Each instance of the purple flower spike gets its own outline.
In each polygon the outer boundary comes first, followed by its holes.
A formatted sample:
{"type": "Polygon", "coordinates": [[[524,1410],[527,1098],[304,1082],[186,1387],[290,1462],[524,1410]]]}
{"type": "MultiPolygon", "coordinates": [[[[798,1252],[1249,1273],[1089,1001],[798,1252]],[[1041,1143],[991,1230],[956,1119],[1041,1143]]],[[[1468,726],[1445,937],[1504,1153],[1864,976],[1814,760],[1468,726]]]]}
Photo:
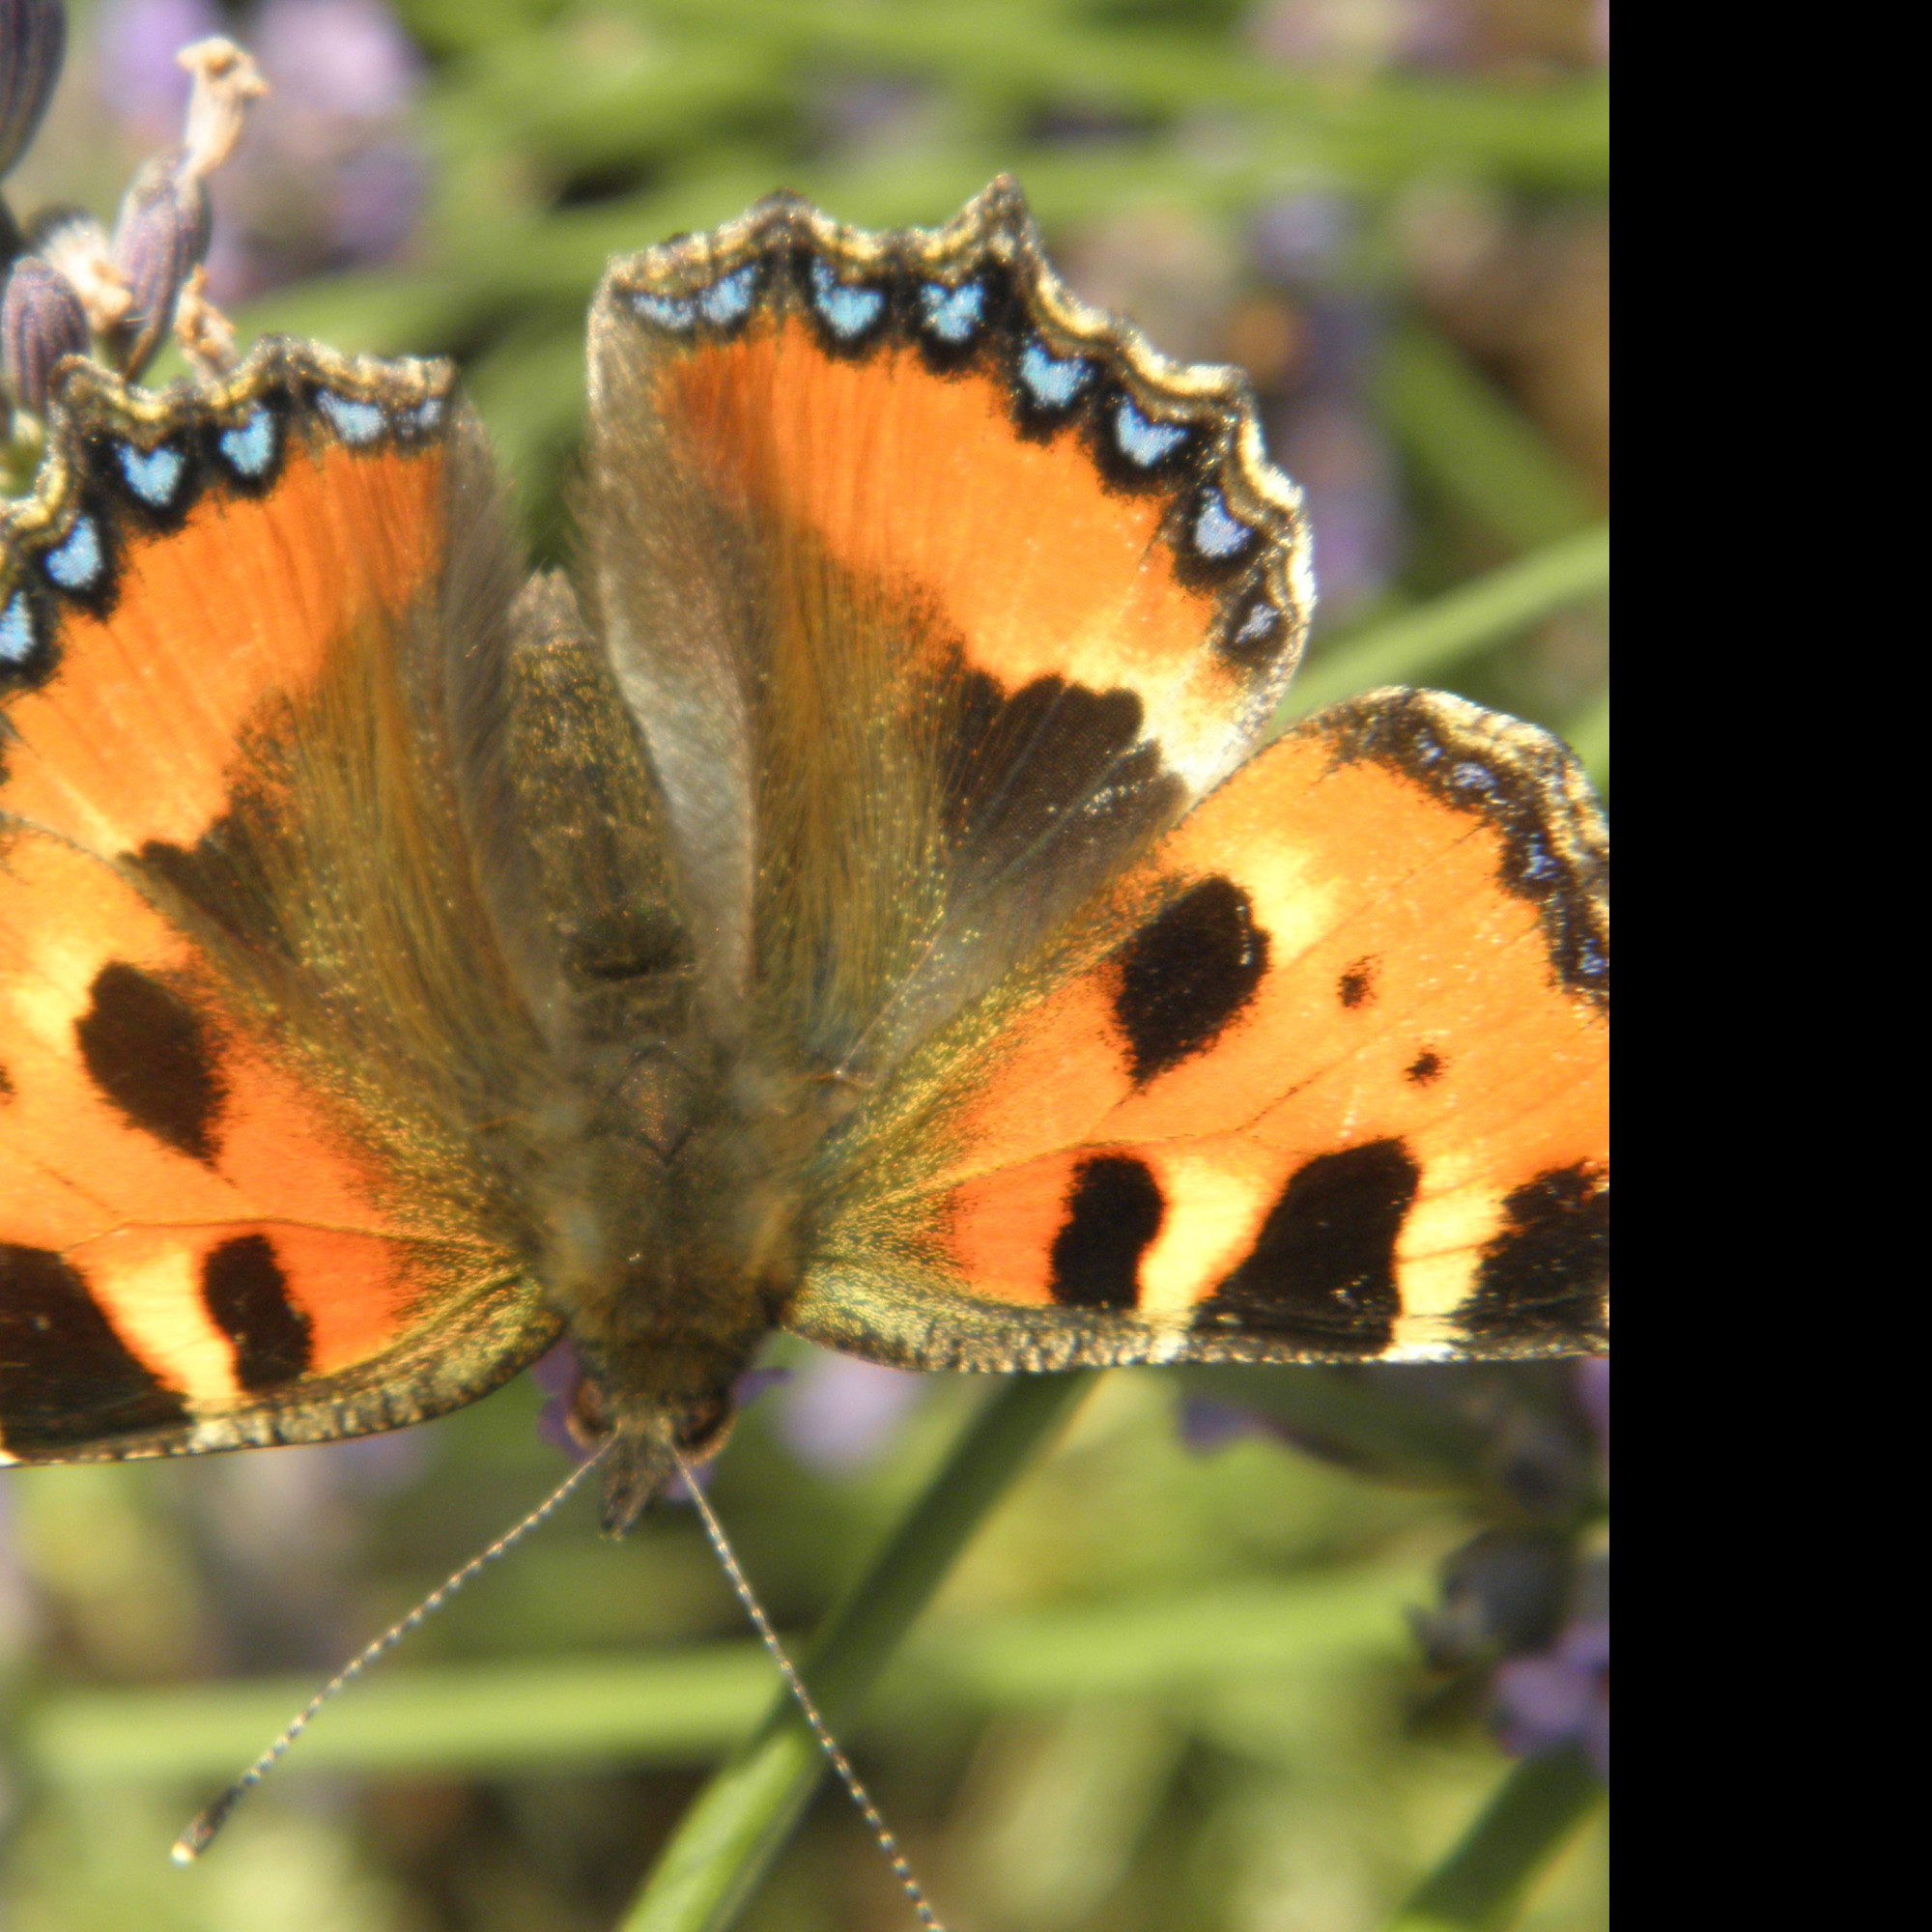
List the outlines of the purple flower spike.
{"type": "Polygon", "coordinates": [[[568,1338],[558,1341],[529,1371],[532,1378],[548,1398],[539,1414],[537,1424],[538,1435],[575,1461],[582,1462],[591,1451],[579,1440],[569,1423],[582,1373],[581,1361],[568,1338]]]}
{"type": "Polygon", "coordinates": [[[1506,1748],[1520,1755],[1534,1755],[1571,1744],[1580,1744],[1605,1781],[1609,1776],[1609,1627],[1607,1618],[1588,1617],[1572,1622],[1548,1652],[1507,1660],[1496,1671],[1494,1682],[1498,1734],[1506,1748]]]}
{"type": "Polygon", "coordinates": [[[6,174],[31,142],[38,129],[60,74],[66,50],[67,17],[63,0],[0,0],[0,177],[6,174]]]}
{"type": "Polygon", "coordinates": [[[77,293],[59,271],[35,256],[24,256],[15,264],[0,301],[0,366],[15,402],[38,414],[45,414],[54,369],[64,356],[88,353],[90,338],[86,314],[77,293]]]}
{"type": "Polygon", "coordinates": [[[177,303],[187,278],[206,257],[211,236],[211,213],[206,187],[185,151],[179,150],[144,164],[124,199],[113,238],[111,256],[132,298],[119,347],[122,366],[129,381],[138,379],[160,348],[175,316],[177,303]]]}
{"type": "Polygon", "coordinates": [[[264,71],[275,76],[278,110],[291,116],[367,122],[392,119],[408,107],[419,79],[419,57],[384,0],[268,0],[257,18],[250,40],[264,71]]]}
{"type": "Polygon", "coordinates": [[[190,79],[176,58],[180,49],[221,31],[221,14],[212,0],[110,0],[96,16],[97,85],[109,110],[126,125],[138,147],[153,147],[175,137],[190,92],[190,79]]]}
{"type": "Polygon", "coordinates": [[[923,1377],[840,1355],[827,1355],[809,1366],[786,1401],[778,1427],[798,1459],[826,1473],[843,1473],[862,1467],[885,1451],[902,1417],[923,1389],[923,1377]]]}

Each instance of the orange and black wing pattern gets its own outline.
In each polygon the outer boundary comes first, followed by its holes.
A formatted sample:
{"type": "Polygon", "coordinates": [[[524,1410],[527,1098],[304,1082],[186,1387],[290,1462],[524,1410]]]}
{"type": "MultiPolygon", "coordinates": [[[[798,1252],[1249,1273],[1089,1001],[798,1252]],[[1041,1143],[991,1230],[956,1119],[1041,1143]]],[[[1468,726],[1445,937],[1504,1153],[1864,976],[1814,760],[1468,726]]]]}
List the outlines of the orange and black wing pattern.
{"type": "Polygon", "coordinates": [[[1574,1352],[1607,1346],[1607,851],[1600,813],[1575,760],[1548,735],[1439,694],[1385,691],[1320,713],[1255,756],[1086,912],[1057,962],[1037,963],[937,1038],[852,1134],[792,1324],[813,1338],[924,1367],[1248,1359],[1428,1359],[1574,1352]]]}
{"type": "Polygon", "coordinates": [[[1001,181],[943,229],[873,234],[840,226],[795,197],[776,196],[727,227],[614,263],[591,323],[592,453],[584,535],[597,618],[663,785],[687,902],[703,916],[719,1006],[742,1005],[829,1070],[872,1081],[995,979],[1240,763],[1272,715],[1300,648],[1312,595],[1298,494],[1266,462],[1246,384],[1236,370],[1171,364],[1125,324],[1083,304],[1050,269],[1016,186],[1001,181]]]}
{"type": "Polygon", "coordinates": [[[358,1433],[414,1419],[480,1392],[526,1359],[555,1326],[524,1287],[473,1132],[521,1036],[462,857],[416,666],[432,654],[463,439],[441,368],[349,361],[293,344],[268,343],[221,384],[149,394],[80,364],[70,369],[36,495],[0,512],[0,1459],[25,1461],[155,1454],[358,1433]],[[491,1053],[449,1036],[459,1023],[508,1042],[491,1053]]]}

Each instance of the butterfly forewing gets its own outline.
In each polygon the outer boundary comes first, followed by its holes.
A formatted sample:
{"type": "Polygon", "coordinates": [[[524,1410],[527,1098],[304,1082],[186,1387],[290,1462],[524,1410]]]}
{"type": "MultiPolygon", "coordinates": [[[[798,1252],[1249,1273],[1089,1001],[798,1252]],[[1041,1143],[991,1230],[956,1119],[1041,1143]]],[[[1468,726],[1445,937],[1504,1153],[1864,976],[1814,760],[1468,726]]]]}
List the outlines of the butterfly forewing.
{"type": "Polygon", "coordinates": [[[410,366],[376,371],[270,348],[221,391],[141,403],[103,379],[76,378],[53,475],[6,520],[8,654],[0,838],[0,1444],[10,1456],[153,1453],[389,1427],[468,1398],[505,1375],[555,1326],[519,1281],[513,1234],[471,1125],[513,1086],[528,1045],[469,874],[434,696],[456,471],[444,378],[410,366]]]}
{"type": "Polygon", "coordinates": [[[816,1062],[874,1080],[933,1026],[988,984],[1238,761],[1267,720],[1299,646],[1308,596],[1296,494],[1261,460],[1251,406],[1234,371],[1178,369],[1072,298],[1048,270],[1016,191],[997,185],[945,230],[876,237],[838,227],[795,199],[777,197],[726,230],[613,265],[592,318],[594,444],[590,531],[607,638],[653,754],[692,888],[735,950],[728,982],[816,1062]]]}

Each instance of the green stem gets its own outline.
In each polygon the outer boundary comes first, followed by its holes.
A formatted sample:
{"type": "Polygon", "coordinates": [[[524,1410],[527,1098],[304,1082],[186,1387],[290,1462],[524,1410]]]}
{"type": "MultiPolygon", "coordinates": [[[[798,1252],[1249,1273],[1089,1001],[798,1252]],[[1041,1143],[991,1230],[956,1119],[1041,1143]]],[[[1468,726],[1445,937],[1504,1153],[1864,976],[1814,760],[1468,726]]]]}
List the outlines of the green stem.
{"type": "Polygon", "coordinates": [[[1605,1795],[1605,1788],[1580,1748],[1573,1747],[1520,1762],[1452,1851],[1419,1886],[1388,1924],[1384,1932],[1484,1932],[1508,1922],[1531,1882],[1586,1821],[1605,1795]]]}
{"type": "Polygon", "coordinates": [[[1424,324],[1410,323],[1392,333],[1378,376],[1378,401],[1385,420],[1421,476],[1463,516],[1479,524],[1513,552],[1527,551],[1581,529],[1600,514],[1584,482],[1535,423],[1487,379],[1462,349],[1424,324]]]}
{"type": "MultiPolygon", "coordinates": [[[[1095,1378],[1086,1374],[1015,1377],[985,1404],[944,1467],[855,1586],[828,1617],[802,1666],[815,1699],[835,1733],[849,1724],[874,1681],[984,1519],[1095,1378]]],[[[623,1923],[622,1932],[721,1932],[735,1921],[806,1807],[827,1767],[810,1731],[789,1695],[781,1693],[759,1731],[712,1777],[664,1850],[623,1923]]]]}
{"type": "Polygon", "coordinates": [[[1298,716],[1355,693],[1386,684],[1417,682],[1541,619],[1606,589],[1609,577],[1609,526],[1605,523],[1555,541],[1369,631],[1336,641],[1294,680],[1288,698],[1298,716]]]}

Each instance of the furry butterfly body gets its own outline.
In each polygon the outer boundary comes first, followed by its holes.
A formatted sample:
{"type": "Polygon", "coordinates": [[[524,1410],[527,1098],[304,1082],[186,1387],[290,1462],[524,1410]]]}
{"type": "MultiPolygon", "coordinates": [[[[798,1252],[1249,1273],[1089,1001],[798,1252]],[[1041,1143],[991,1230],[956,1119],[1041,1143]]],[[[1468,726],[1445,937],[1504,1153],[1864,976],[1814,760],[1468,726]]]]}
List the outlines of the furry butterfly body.
{"type": "Polygon", "coordinates": [[[156,1454],[357,1434],[429,1416],[496,1386],[568,1329],[586,1370],[579,1419],[607,1455],[607,1514],[621,1525],[687,1453],[723,1439],[733,1379],[772,1325],[902,1365],[1013,1369],[1148,1360],[1431,1358],[1602,1348],[1606,1282],[1606,840],[1575,762],[1546,734],[1431,693],[1374,694],[1256,751],[1299,652],[1312,590],[1296,493],[1268,466],[1238,377],[1171,364],[1061,287],[1009,184],[997,184],[945,229],[868,236],[780,196],[726,228],[613,264],[591,312],[590,445],[574,569],[524,582],[481,440],[440,366],[344,360],[305,344],[266,344],[228,381],[154,397],[73,364],[37,495],[6,515],[0,665],[0,1445],[17,1461],[156,1454]]]}

